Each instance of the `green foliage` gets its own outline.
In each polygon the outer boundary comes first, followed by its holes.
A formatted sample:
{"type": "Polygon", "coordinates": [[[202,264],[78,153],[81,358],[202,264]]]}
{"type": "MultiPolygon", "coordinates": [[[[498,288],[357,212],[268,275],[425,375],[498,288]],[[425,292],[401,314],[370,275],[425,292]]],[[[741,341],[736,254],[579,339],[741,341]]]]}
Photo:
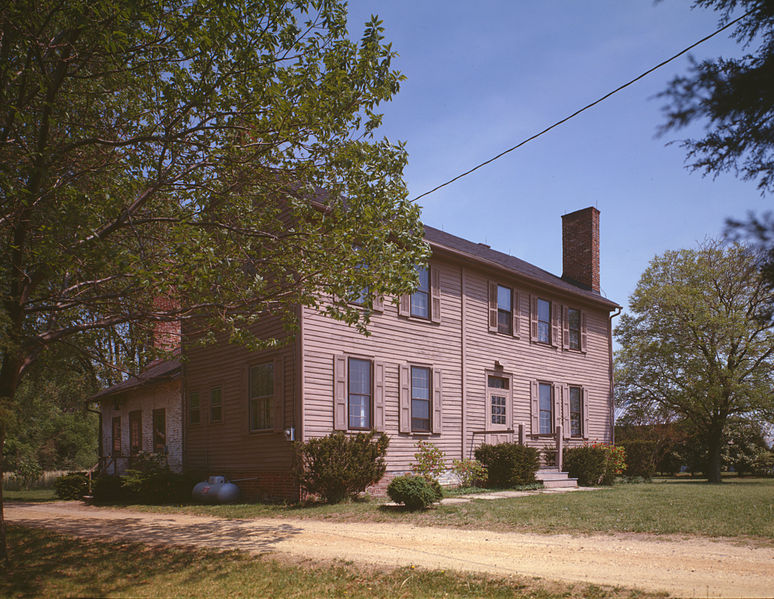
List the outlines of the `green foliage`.
{"type": "Polygon", "coordinates": [[[347,435],[342,432],[336,432],[324,437],[312,439],[307,442],[298,442],[294,443],[295,457],[293,467],[293,474],[299,484],[307,493],[320,496],[325,502],[336,503],[347,497],[355,497],[369,486],[377,483],[386,471],[385,457],[389,442],[389,437],[372,431],[368,433],[358,433],[354,435],[347,435]]]}
{"type": "Polygon", "coordinates": [[[35,482],[39,479],[43,472],[42,469],[36,461],[29,459],[22,459],[17,462],[15,473],[15,477],[20,483],[22,489],[29,490],[35,482]]]}
{"type": "Polygon", "coordinates": [[[653,259],[641,278],[630,301],[631,313],[623,315],[615,333],[622,347],[617,354],[617,401],[634,419],[667,421],[679,417],[688,421],[708,451],[708,474],[711,481],[720,482],[722,436],[728,419],[735,417],[768,420],[774,415],[774,330],[772,326],[771,311],[774,289],[762,279],[756,255],[740,245],[725,246],[710,240],[695,250],[670,251],[653,259]]]}
{"type": "Polygon", "coordinates": [[[602,446],[584,446],[580,447],[565,448],[563,452],[563,467],[571,478],[577,478],[579,486],[597,486],[609,480],[608,471],[608,453],[602,446]]]}
{"type": "Polygon", "coordinates": [[[445,455],[443,451],[435,445],[420,439],[417,442],[417,451],[414,455],[415,461],[411,468],[414,474],[433,480],[438,480],[440,476],[444,473],[446,469],[444,461],[445,455]]]}
{"type": "Polygon", "coordinates": [[[475,458],[487,469],[487,487],[492,488],[507,488],[535,483],[535,474],[539,468],[539,455],[537,449],[513,443],[502,443],[495,445],[484,444],[475,450],[475,458]]]}
{"type": "Polygon", "coordinates": [[[413,510],[424,509],[441,499],[443,494],[440,485],[437,480],[423,476],[415,475],[398,476],[391,480],[387,489],[388,496],[395,502],[404,504],[408,510],[413,510]]]}
{"type": "Polygon", "coordinates": [[[460,486],[464,488],[473,487],[482,487],[486,485],[487,477],[487,468],[477,460],[465,458],[461,460],[454,459],[452,471],[456,474],[460,481],[460,486]]]}
{"type": "Polygon", "coordinates": [[[742,420],[734,420],[729,422],[724,433],[724,441],[722,455],[723,464],[727,468],[731,468],[741,476],[745,474],[753,474],[757,476],[769,475],[771,456],[771,452],[767,446],[763,431],[759,423],[742,420]]]}
{"type": "Polygon", "coordinates": [[[626,457],[626,467],[623,473],[628,477],[641,477],[648,480],[655,474],[659,452],[659,443],[655,440],[636,439],[627,441],[621,441],[616,445],[624,449],[626,457]]]}
{"type": "Polygon", "coordinates": [[[54,485],[56,496],[61,499],[68,500],[78,500],[90,494],[91,481],[88,475],[83,472],[78,472],[65,475],[56,480],[54,485]]]}
{"type": "Polygon", "coordinates": [[[699,63],[692,61],[688,76],[675,77],[661,95],[670,101],[664,110],[667,119],[663,130],[680,129],[694,123],[702,122],[707,126],[704,137],[684,140],[683,145],[687,151],[689,167],[704,174],[715,175],[729,171],[747,180],[756,180],[762,193],[774,191],[774,138],[770,124],[774,118],[774,88],[771,84],[774,59],[774,13],[769,0],[695,0],[694,5],[720,12],[725,20],[748,12],[752,13],[734,27],[734,36],[743,46],[754,42],[759,45],[756,51],[749,51],[739,58],[708,59],[699,63]]]}
{"type": "Polygon", "coordinates": [[[121,480],[121,486],[124,493],[124,498],[143,503],[160,503],[185,502],[190,501],[193,483],[189,477],[171,471],[163,455],[141,453],[133,459],[132,467],[121,480]]]}

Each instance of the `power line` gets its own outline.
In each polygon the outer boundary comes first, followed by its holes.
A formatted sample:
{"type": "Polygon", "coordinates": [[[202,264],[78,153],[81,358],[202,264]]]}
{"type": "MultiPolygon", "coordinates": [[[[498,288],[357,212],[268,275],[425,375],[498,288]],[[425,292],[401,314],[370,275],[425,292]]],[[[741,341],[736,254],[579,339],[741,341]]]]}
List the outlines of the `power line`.
{"type": "Polygon", "coordinates": [[[684,49],[610,92],[559,121],[558,121],[539,132],[485,161],[428,191],[421,194],[410,201],[414,202],[458,180],[495,161],[505,155],[519,148],[559,126],[598,104],[676,59],[708,40],[722,32],[753,13],[753,9],[684,49]]]}

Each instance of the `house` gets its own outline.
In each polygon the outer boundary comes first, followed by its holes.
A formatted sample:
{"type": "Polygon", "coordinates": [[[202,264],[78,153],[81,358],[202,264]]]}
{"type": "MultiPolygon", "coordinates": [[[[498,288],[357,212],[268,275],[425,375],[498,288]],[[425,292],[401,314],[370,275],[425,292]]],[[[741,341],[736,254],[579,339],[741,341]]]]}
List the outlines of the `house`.
{"type": "MultiPolygon", "coordinates": [[[[188,469],[238,480],[246,496],[298,498],[298,490],[291,479],[292,440],[306,440],[339,430],[353,432],[375,429],[390,436],[385,482],[410,469],[418,440],[431,441],[450,458],[470,457],[481,443],[516,441],[548,451],[613,438],[613,418],[611,321],[621,307],[600,295],[599,264],[599,210],[591,207],[563,216],[563,276],[556,276],[517,258],[427,226],[424,235],[432,250],[428,268],[419,272],[420,286],[413,294],[377,303],[367,337],[312,308],[298,308],[299,327],[294,339],[275,351],[251,352],[239,345],[188,346],[182,369],[184,388],[183,465],[188,469]]],[[[281,324],[267,321],[260,333],[283,336],[281,324]]]]}
{"type": "MultiPolygon", "coordinates": [[[[182,366],[180,358],[180,344],[181,328],[178,322],[157,323],[154,328],[153,343],[159,349],[171,353],[171,358],[154,360],[139,374],[101,391],[89,400],[98,402],[100,409],[101,450],[100,471],[110,474],[124,474],[132,463],[132,459],[141,453],[154,453],[164,455],[170,468],[177,472],[183,471],[183,393],[182,366]]],[[[157,297],[156,303],[168,301],[157,297]]]]}

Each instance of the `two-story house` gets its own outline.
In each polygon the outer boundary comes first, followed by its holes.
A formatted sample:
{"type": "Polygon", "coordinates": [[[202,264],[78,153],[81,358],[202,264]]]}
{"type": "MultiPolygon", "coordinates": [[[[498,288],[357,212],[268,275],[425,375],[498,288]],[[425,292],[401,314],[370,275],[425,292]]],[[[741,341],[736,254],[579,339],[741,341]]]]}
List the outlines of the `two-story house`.
{"type": "MultiPolygon", "coordinates": [[[[287,345],[275,351],[255,353],[234,344],[184,348],[183,380],[184,386],[183,467],[238,480],[246,496],[298,498],[290,473],[293,440],[306,440],[336,431],[382,431],[390,437],[385,481],[410,469],[420,438],[434,443],[450,458],[472,457],[475,447],[485,442],[517,441],[543,449],[612,440],[613,420],[611,319],[621,307],[600,295],[599,262],[599,210],[591,207],[563,216],[563,276],[556,276],[514,257],[427,226],[424,236],[432,251],[428,267],[419,270],[420,285],[413,294],[377,303],[367,337],[311,308],[298,308],[299,331],[287,345]]],[[[279,324],[266,323],[265,334],[283,335],[279,324]]]]}

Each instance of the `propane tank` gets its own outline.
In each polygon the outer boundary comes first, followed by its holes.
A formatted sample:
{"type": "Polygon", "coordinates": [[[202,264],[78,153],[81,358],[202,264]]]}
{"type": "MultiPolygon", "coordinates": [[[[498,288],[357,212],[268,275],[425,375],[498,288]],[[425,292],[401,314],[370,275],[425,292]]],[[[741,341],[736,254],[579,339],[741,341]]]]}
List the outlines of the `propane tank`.
{"type": "Polygon", "coordinates": [[[203,481],[196,484],[193,489],[192,494],[194,500],[205,503],[228,503],[235,502],[239,496],[239,488],[234,484],[228,481],[222,476],[210,476],[207,481],[203,481]]]}

